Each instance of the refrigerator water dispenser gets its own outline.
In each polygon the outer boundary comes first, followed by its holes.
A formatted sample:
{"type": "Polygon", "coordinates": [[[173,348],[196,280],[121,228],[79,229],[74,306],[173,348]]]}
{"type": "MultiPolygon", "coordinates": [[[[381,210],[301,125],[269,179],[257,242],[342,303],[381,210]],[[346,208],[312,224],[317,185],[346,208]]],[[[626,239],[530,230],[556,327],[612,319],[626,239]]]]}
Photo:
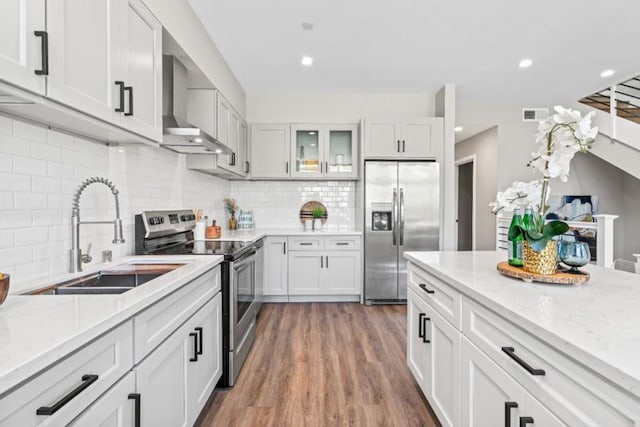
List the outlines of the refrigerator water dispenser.
{"type": "Polygon", "coordinates": [[[372,222],[371,220],[372,227],[372,231],[392,231],[392,203],[372,203],[372,222]]]}

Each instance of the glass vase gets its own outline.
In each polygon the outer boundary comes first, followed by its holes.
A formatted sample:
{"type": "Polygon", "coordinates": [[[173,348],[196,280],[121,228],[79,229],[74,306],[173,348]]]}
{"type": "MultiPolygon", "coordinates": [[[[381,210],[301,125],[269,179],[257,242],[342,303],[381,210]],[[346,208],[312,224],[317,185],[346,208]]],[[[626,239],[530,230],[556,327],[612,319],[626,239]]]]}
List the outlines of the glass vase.
{"type": "Polygon", "coordinates": [[[234,214],[229,218],[228,223],[228,229],[231,230],[237,230],[238,226],[238,222],[234,214]]]}

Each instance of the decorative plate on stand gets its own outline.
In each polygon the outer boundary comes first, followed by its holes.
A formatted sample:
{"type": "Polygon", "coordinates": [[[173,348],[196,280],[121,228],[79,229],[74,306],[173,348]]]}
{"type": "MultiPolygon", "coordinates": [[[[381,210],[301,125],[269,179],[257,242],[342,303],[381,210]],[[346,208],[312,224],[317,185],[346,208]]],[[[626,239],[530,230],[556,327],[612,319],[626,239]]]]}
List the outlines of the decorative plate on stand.
{"type": "Polygon", "coordinates": [[[590,279],[590,274],[586,272],[582,272],[582,274],[576,274],[568,273],[564,270],[558,270],[557,274],[549,275],[545,275],[527,272],[520,267],[510,266],[506,260],[497,264],[497,269],[501,274],[528,282],[537,282],[553,284],[571,284],[578,285],[586,283],[590,279]]]}
{"type": "Polygon", "coordinates": [[[314,218],[313,213],[313,209],[317,208],[321,208],[323,210],[323,214],[320,222],[324,225],[327,221],[328,215],[326,207],[320,202],[316,201],[309,201],[302,206],[300,210],[300,220],[304,225],[305,220],[313,220],[314,218]]]}

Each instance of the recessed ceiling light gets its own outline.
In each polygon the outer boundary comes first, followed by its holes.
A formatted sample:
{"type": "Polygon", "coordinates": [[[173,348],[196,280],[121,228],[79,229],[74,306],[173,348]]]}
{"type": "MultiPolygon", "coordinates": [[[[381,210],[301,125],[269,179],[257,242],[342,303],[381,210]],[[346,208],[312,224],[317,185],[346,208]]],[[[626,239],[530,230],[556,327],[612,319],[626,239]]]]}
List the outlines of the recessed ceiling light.
{"type": "Polygon", "coordinates": [[[606,70],[601,73],[600,76],[604,78],[613,76],[615,72],[614,70],[608,69],[610,70],[606,70]]]}
{"type": "Polygon", "coordinates": [[[302,24],[302,28],[305,30],[312,30],[314,25],[313,26],[313,22],[309,21],[303,21],[302,24]]]}
{"type": "Polygon", "coordinates": [[[522,68],[527,68],[531,66],[533,62],[531,59],[524,59],[519,62],[519,67],[522,68]]]}
{"type": "Polygon", "coordinates": [[[455,132],[459,132],[463,131],[463,127],[460,126],[456,126],[454,129],[455,132]]]}
{"type": "Polygon", "coordinates": [[[307,66],[311,66],[313,63],[313,58],[309,56],[303,56],[301,60],[302,65],[307,66]]]}

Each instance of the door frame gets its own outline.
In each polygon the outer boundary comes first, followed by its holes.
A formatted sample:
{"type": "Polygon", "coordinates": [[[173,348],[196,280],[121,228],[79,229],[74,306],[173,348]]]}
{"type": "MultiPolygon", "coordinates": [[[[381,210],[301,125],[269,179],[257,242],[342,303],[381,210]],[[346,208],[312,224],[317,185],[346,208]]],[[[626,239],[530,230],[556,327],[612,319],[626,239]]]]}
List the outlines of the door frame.
{"type": "Polygon", "coordinates": [[[472,163],[472,227],[471,235],[472,237],[472,250],[476,251],[476,221],[477,211],[476,213],[477,205],[477,165],[476,167],[477,157],[475,153],[471,155],[455,160],[454,193],[455,213],[456,217],[455,238],[456,250],[458,250],[458,216],[459,170],[460,166],[465,164],[472,163]]]}

